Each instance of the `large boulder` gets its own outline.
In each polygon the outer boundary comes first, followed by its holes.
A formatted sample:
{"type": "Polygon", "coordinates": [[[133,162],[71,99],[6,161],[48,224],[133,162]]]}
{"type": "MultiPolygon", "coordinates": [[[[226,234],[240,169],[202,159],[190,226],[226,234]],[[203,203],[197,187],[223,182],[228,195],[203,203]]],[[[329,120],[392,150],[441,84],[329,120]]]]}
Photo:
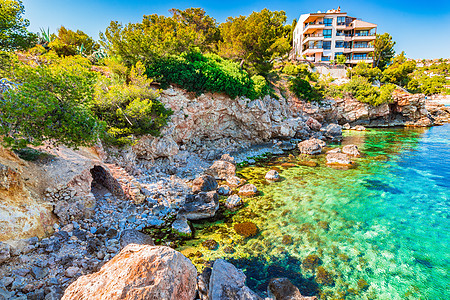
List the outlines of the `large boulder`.
{"type": "Polygon", "coordinates": [[[342,153],[344,153],[352,156],[357,157],[361,156],[361,154],[357,146],[352,144],[348,145],[347,145],[342,148],[342,153]]]}
{"type": "Polygon", "coordinates": [[[222,259],[218,259],[214,262],[209,282],[209,299],[212,300],[234,299],[239,300],[257,300],[261,299],[258,295],[248,288],[245,284],[246,277],[244,273],[233,265],[222,259]]]}
{"type": "Polygon", "coordinates": [[[258,194],[259,192],[255,185],[251,184],[247,184],[243,186],[239,189],[239,190],[238,194],[242,196],[254,196],[258,194]]]}
{"type": "Polygon", "coordinates": [[[275,170],[271,170],[267,172],[265,176],[265,179],[271,181],[277,181],[281,179],[279,173],[275,170]]]}
{"type": "Polygon", "coordinates": [[[217,193],[213,191],[205,193],[201,192],[195,195],[188,195],[185,203],[180,209],[178,215],[187,219],[188,220],[196,220],[208,218],[213,217],[217,211],[219,207],[219,202],[217,193]]]}
{"type": "Polygon", "coordinates": [[[270,299],[279,300],[315,300],[318,298],[314,296],[312,297],[308,297],[302,296],[298,288],[293,285],[287,278],[275,278],[270,280],[268,287],[268,294],[270,299]]]}
{"type": "Polygon", "coordinates": [[[181,237],[186,238],[191,238],[193,234],[192,230],[186,218],[182,217],[178,218],[172,223],[172,230],[173,232],[181,237]]]}
{"type": "Polygon", "coordinates": [[[320,130],[326,138],[332,141],[341,141],[342,139],[342,128],[340,125],[336,124],[332,123],[334,124],[330,124],[325,127],[321,128],[320,130]]]}
{"type": "Polygon", "coordinates": [[[321,123],[320,123],[315,119],[311,117],[310,116],[306,122],[306,124],[311,130],[318,131],[321,129],[322,125],[321,123]]]}
{"type": "Polygon", "coordinates": [[[203,192],[207,192],[212,191],[217,189],[218,185],[216,180],[213,176],[209,175],[201,175],[200,177],[196,178],[193,182],[192,192],[194,193],[203,192]]]}
{"type": "Polygon", "coordinates": [[[234,209],[238,207],[243,205],[243,201],[242,200],[238,195],[234,194],[234,195],[229,196],[226,201],[225,206],[229,209],[234,209]]]}
{"type": "Polygon", "coordinates": [[[107,263],[96,273],[80,277],[67,288],[62,298],[63,300],[82,299],[98,300],[127,299],[159,299],[190,300],[194,299],[196,292],[196,280],[197,272],[195,266],[185,256],[169,247],[130,244],[111,260],[107,263]]]}
{"type": "Polygon", "coordinates": [[[303,141],[298,144],[298,147],[301,153],[305,154],[316,155],[314,154],[319,154],[322,152],[322,148],[327,144],[324,141],[314,138],[311,139],[303,141]]]}
{"type": "Polygon", "coordinates": [[[120,245],[121,249],[126,247],[126,246],[130,244],[149,245],[153,246],[155,245],[153,240],[150,236],[140,232],[138,230],[132,229],[127,229],[123,231],[122,232],[120,236],[120,245]]]}
{"type": "Polygon", "coordinates": [[[236,172],[236,166],[232,163],[228,161],[222,160],[216,160],[206,172],[212,176],[216,179],[224,180],[226,178],[235,176],[236,172]]]}
{"type": "Polygon", "coordinates": [[[350,165],[354,163],[349,159],[349,158],[347,154],[341,153],[328,153],[326,157],[327,164],[334,165],[350,165]]]}

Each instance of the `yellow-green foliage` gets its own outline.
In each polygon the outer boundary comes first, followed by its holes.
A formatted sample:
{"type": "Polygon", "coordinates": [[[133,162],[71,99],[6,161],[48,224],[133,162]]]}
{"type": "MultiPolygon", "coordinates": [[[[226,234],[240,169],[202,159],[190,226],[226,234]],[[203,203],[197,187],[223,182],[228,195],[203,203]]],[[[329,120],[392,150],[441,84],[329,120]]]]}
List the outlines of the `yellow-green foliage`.
{"type": "Polygon", "coordinates": [[[384,103],[388,103],[392,101],[392,93],[396,87],[392,84],[387,84],[383,85],[379,88],[373,85],[369,82],[367,78],[356,76],[349,82],[344,86],[344,91],[348,93],[360,102],[367,103],[373,106],[377,106],[384,103]]]}
{"type": "MultiPolygon", "coordinates": [[[[95,89],[95,99],[93,103],[92,108],[98,117],[107,123],[107,137],[111,142],[121,145],[132,143],[135,136],[146,134],[159,135],[160,128],[165,125],[168,117],[172,112],[168,110],[156,99],[160,93],[151,88],[152,80],[147,78],[144,73],[146,68],[139,61],[130,71],[128,78],[124,77],[122,73],[113,73],[110,78],[104,77],[99,80],[95,89]]],[[[118,67],[117,62],[114,62],[117,70],[124,72],[122,68],[118,67]]]]}
{"type": "Polygon", "coordinates": [[[359,76],[367,78],[370,82],[374,82],[375,80],[379,80],[381,77],[382,73],[380,69],[376,67],[374,68],[370,65],[365,62],[360,62],[355,67],[347,69],[347,76],[348,78],[352,78],[354,76],[359,76]]]}
{"type": "Polygon", "coordinates": [[[309,65],[305,64],[294,64],[290,62],[286,63],[282,70],[282,73],[292,76],[296,76],[306,80],[309,81],[318,81],[319,77],[317,73],[314,73],[310,71],[309,65]]]}
{"type": "Polygon", "coordinates": [[[79,54],[82,55],[88,55],[90,54],[99,48],[99,45],[89,36],[80,30],[74,31],[67,29],[62,25],[58,30],[58,34],[53,36],[53,40],[47,46],[54,51],[60,56],[66,56],[79,54]]]}
{"type": "Polygon", "coordinates": [[[382,82],[391,83],[399,85],[403,87],[406,87],[411,78],[410,75],[416,68],[416,64],[415,61],[406,59],[404,52],[394,58],[394,62],[388,68],[383,71],[382,76],[382,82]]]}
{"type": "Polygon", "coordinates": [[[22,148],[30,144],[37,145],[48,139],[55,144],[64,144],[71,146],[89,145],[97,139],[102,127],[102,123],[98,121],[90,110],[89,105],[93,97],[93,88],[96,78],[96,74],[90,71],[90,62],[80,56],[58,59],[49,60],[47,64],[29,65],[16,61],[9,78],[20,84],[18,88],[3,94],[4,101],[0,101],[0,132],[3,136],[3,142],[7,147],[22,148]]]}

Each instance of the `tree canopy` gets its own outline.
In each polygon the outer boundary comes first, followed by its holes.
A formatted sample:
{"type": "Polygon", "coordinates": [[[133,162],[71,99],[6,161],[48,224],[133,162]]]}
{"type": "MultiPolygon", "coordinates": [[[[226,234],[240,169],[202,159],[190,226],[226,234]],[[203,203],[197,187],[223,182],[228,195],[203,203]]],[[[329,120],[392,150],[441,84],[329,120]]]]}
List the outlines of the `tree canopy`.
{"type": "Polygon", "coordinates": [[[66,56],[80,54],[90,54],[99,48],[99,44],[94,41],[92,37],[80,30],[74,31],[67,29],[62,25],[58,30],[57,35],[53,35],[52,41],[48,45],[48,47],[55,51],[58,55],[62,56],[66,56]]]}
{"type": "Polygon", "coordinates": [[[259,12],[254,12],[249,16],[229,17],[226,22],[220,25],[222,40],[219,44],[219,53],[224,57],[238,61],[249,70],[254,73],[266,74],[272,66],[272,59],[285,54],[289,52],[291,48],[290,40],[291,26],[285,28],[286,16],[285,11],[270,11],[266,8],[259,12]]]}
{"type": "Polygon", "coordinates": [[[24,7],[21,0],[0,0],[0,50],[6,51],[23,50],[31,47],[35,43],[37,36],[34,34],[28,32],[26,28],[29,26],[29,21],[23,17],[24,11],[24,7]]]}
{"type": "Polygon", "coordinates": [[[394,56],[395,52],[394,49],[395,41],[392,40],[392,36],[388,33],[381,34],[377,34],[376,39],[374,43],[374,54],[373,52],[374,60],[374,66],[379,68],[380,70],[384,70],[389,64],[394,56]]]}

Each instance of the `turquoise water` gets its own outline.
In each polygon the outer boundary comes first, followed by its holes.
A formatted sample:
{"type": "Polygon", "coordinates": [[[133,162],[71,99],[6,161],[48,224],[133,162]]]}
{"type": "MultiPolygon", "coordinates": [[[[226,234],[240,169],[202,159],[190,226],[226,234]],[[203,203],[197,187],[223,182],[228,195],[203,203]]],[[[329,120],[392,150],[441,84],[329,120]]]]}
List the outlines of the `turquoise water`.
{"type": "Polygon", "coordinates": [[[262,192],[260,196],[246,199],[246,206],[235,213],[224,211],[222,219],[211,223],[196,224],[196,238],[185,246],[184,251],[200,250],[203,256],[194,262],[200,265],[211,258],[224,257],[246,271],[248,285],[264,297],[268,280],[273,277],[288,277],[298,286],[304,295],[319,295],[321,299],[450,299],[450,217],[450,124],[426,129],[381,129],[346,133],[342,144],[357,144],[364,156],[355,159],[356,167],[349,169],[338,169],[325,166],[325,156],[307,157],[298,154],[276,158],[264,165],[252,166],[240,170],[239,175],[256,185],[262,192]],[[243,238],[236,234],[232,225],[244,221],[254,222],[259,227],[259,234],[251,238],[243,238]],[[263,175],[270,169],[277,169],[283,178],[282,182],[266,183],[263,175]],[[218,250],[208,250],[201,246],[201,241],[212,238],[219,242],[218,250]],[[310,255],[317,255],[319,262],[311,268],[305,260],[310,255]]]}

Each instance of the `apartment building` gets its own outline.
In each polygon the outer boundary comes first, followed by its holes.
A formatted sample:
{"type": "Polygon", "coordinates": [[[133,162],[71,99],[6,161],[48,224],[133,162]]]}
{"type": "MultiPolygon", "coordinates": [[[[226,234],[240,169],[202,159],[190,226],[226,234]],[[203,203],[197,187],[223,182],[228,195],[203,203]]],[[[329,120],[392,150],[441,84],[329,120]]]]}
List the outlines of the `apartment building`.
{"type": "Polygon", "coordinates": [[[375,24],[363,21],[354,17],[347,16],[347,13],[341,12],[340,7],[337,9],[329,10],[325,13],[320,12],[301,15],[294,31],[293,42],[293,50],[294,58],[299,59],[305,59],[311,62],[318,63],[328,63],[339,55],[345,55],[347,59],[346,63],[349,65],[354,65],[362,61],[369,63],[373,63],[372,53],[374,49],[373,45],[376,37],[376,33],[377,25],[375,24]]]}

